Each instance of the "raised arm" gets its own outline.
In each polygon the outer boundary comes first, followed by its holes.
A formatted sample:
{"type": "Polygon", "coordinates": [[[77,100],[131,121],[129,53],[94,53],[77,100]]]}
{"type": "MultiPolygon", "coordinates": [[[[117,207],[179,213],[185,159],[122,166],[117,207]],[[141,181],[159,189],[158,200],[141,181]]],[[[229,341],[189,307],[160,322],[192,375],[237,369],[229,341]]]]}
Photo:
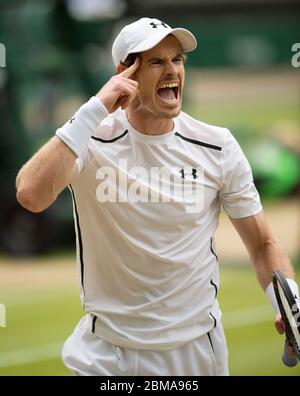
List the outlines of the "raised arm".
{"type": "Polygon", "coordinates": [[[81,159],[81,163],[84,163],[87,157],[87,149],[90,138],[102,120],[119,107],[126,108],[137,92],[138,83],[131,78],[139,66],[139,58],[137,57],[135,63],[130,67],[124,70],[120,69],[118,75],[112,77],[102,88],[95,97],[93,97],[79,109],[75,115],[61,128],[57,130],[56,135],[38,151],[21,169],[16,179],[17,199],[20,204],[27,209],[33,212],[40,212],[48,208],[67,185],[77,176],[78,172],[76,161],[77,157],[81,159]]]}

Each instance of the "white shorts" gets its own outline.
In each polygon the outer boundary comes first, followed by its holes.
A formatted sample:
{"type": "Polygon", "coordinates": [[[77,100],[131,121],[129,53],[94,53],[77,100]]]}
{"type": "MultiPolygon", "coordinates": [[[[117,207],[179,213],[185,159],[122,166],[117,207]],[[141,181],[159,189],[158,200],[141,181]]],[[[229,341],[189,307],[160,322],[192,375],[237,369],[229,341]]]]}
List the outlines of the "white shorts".
{"type": "Polygon", "coordinates": [[[62,357],[64,363],[75,375],[84,376],[228,376],[228,356],[226,342],[224,332],[221,323],[208,333],[179,347],[169,350],[141,350],[126,348],[111,344],[95,335],[90,327],[90,318],[87,314],[81,320],[63,346],[62,357]]]}

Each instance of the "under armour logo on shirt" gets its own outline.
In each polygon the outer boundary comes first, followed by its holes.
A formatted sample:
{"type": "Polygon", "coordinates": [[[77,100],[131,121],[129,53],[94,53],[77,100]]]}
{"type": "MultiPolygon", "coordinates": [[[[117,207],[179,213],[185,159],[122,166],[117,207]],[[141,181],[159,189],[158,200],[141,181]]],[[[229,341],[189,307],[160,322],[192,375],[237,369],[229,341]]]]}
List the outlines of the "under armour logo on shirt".
{"type": "Polygon", "coordinates": [[[181,178],[185,179],[184,178],[188,175],[190,175],[194,178],[192,179],[196,179],[198,178],[197,174],[197,171],[194,167],[193,169],[192,167],[191,172],[187,172],[183,169],[182,168],[179,172],[181,173],[181,178]]]}
{"type": "Polygon", "coordinates": [[[164,27],[164,28],[168,28],[168,25],[167,24],[163,22],[157,23],[152,22],[149,24],[153,27],[151,28],[156,28],[160,25],[164,27]]]}
{"type": "Polygon", "coordinates": [[[69,123],[71,124],[75,119],[75,117],[74,117],[70,119],[69,123]]]}

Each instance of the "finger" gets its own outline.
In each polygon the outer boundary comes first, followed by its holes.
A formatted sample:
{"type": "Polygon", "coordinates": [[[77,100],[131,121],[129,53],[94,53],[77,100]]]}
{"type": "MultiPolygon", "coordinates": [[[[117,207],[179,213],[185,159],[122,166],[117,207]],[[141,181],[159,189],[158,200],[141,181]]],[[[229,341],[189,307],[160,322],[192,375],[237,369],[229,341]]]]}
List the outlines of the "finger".
{"type": "Polygon", "coordinates": [[[120,105],[123,110],[128,106],[135,97],[136,96],[136,92],[134,92],[130,95],[124,96],[121,98],[120,99],[120,105]]]}
{"type": "Polygon", "coordinates": [[[130,87],[126,87],[126,90],[122,92],[115,104],[116,108],[120,106],[124,109],[127,107],[129,103],[133,100],[137,93],[137,90],[134,88],[130,87]]]}
{"type": "Polygon", "coordinates": [[[136,94],[137,90],[137,87],[130,84],[125,81],[122,81],[122,85],[120,89],[120,96],[130,96],[130,97],[136,94]]]}
{"type": "Polygon", "coordinates": [[[127,86],[133,88],[137,88],[139,83],[134,80],[122,77],[116,76],[115,75],[114,85],[113,83],[112,88],[117,90],[121,90],[123,86],[127,86]]]}
{"type": "Polygon", "coordinates": [[[285,366],[290,367],[295,367],[298,363],[298,359],[295,354],[295,356],[290,356],[285,343],[284,352],[282,356],[282,360],[285,366]]]}
{"type": "Polygon", "coordinates": [[[123,95],[130,95],[134,93],[137,89],[137,87],[127,82],[129,80],[123,79],[122,79],[118,84],[113,87],[113,91],[118,95],[118,98],[123,95]]]}
{"type": "Polygon", "coordinates": [[[128,101],[128,96],[124,96],[120,98],[119,101],[119,105],[123,110],[126,106],[126,102],[128,101]]]}
{"type": "Polygon", "coordinates": [[[128,86],[130,86],[134,88],[137,88],[138,86],[138,82],[134,80],[127,78],[121,76],[120,78],[119,75],[117,76],[115,76],[117,80],[117,86],[123,85],[124,84],[128,86]]]}
{"type": "Polygon", "coordinates": [[[287,349],[288,353],[291,358],[295,358],[297,357],[296,353],[295,353],[293,348],[292,346],[288,346],[287,349]]]}
{"type": "Polygon", "coordinates": [[[290,342],[288,340],[286,343],[286,349],[288,353],[291,358],[296,358],[296,355],[294,350],[290,342]]]}
{"type": "Polygon", "coordinates": [[[139,56],[137,56],[133,65],[126,69],[122,72],[119,75],[119,76],[127,78],[130,78],[137,70],[140,64],[140,61],[139,56]]]}
{"type": "Polygon", "coordinates": [[[279,334],[283,334],[285,332],[285,328],[284,323],[280,315],[277,315],[274,323],[277,330],[279,334]]]}

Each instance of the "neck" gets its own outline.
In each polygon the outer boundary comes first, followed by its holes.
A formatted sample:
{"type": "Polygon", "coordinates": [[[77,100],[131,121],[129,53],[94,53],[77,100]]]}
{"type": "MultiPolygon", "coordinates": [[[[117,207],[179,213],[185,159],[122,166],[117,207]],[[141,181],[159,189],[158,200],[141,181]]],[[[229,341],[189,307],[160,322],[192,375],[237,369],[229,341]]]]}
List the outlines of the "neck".
{"type": "Polygon", "coordinates": [[[141,133],[148,135],[160,135],[168,133],[173,129],[174,125],[173,118],[161,118],[150,113],[143,113],[139,110],[135,110],[128,107],[126,110],[126,115],[129,122],[132,127],[141,133]]]}

